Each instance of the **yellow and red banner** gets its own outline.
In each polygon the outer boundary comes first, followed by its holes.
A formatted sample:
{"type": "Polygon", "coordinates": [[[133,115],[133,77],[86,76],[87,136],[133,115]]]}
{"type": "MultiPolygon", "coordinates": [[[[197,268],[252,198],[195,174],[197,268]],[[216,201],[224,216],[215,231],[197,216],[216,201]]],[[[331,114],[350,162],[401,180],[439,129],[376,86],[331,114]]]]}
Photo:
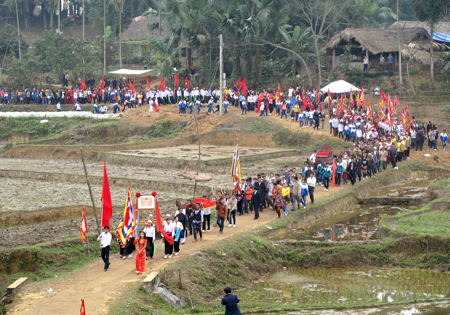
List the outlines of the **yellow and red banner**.
{"type": "Polygon", "coordinates": [[[82,217],[80,227],[80,233],[82,241],[86,246],[86,235],[88,231],[87,230],[86,218],[85,213],[85,209],[83,205],[82,213],[82,217]]]}

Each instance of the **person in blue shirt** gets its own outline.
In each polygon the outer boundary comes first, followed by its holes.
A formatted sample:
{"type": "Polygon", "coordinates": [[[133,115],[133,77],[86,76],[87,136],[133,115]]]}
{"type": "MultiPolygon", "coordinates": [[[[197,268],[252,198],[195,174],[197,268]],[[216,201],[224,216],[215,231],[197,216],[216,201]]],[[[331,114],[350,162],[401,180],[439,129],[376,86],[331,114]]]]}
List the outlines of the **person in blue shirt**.
{"type": "Polygon", "coordinates": [[[444,129],[440,136],[440,140],[442,141],[443,146],[443,150],[445,150],[447,142],[448,137],[446,133],[446,129],[445,131],[444,129]]]}
{"type": "Polygon", "coordinates": [[[323,174],[323,180],[325,189],[323,190],[328,191],[330,179],[332,177],[332,173],[331,166],[330,167],[329,163],[326,163],[323,174]]]}
{"type": "Polygon", "coordinates": [[[240,302],[239,298],[231,293],[231,289],[227,286],[224,290],[224,296],[221,301],[222,302],[220,303],[226,307],[225,314],[226,315],[242,315],[242,314],[239,309],[238,304],[240,302]]]}
{"type": "Polygon", "coordinates": [[[207,114],[208,116],[211,111],[214,115],[215,112],[213,107],[214,105],[214,99],[212,96],[211,98],[208,102],[208,109],[207,114]]]}
{"type": "Polygon", "coordinates": [[[192,102],[188,102],[189,114],[192,114],[193,104],[192,102]]]}
{"type": "Polygon", "coordinates": [[[181,99],[178,104],[179,106],[179,114],[182,114],[183,106],[183,99],[181,99]]]}
{"type": "Polygon", "coordinates": [[[242,113],[243,116],[244,114],[244,110],[246,115],[247,113],[247,107],[245,98],[244,98],[241,103],[242,113]]]}
{"type": "Polygon", "coordinates": [[[115,114],[119,108],[118,104],[116,103],[118,102],[114,103],[113,108],[113,113],[115,114]]]}
{"type": "Polygon", "coordinates": [[[393,63],[394,59],[392,55],[390,53],[387,59],[388,59],[388,69],[391,70],[393,69],[393,63]]]}
{"type": "Polygon", "coordinates": [[[197,106],[198,113],[200,113],[200,110],[202,106],[200,100],[198,100],[195,102],[196,108],[197,106]]]}
{"type": "MultiPolygon", "coordinates": [[[[99,109],[97,104],[95,104],[93,105],[94,113],[98,114],[99,113],[99,109]]],[[[114,112],[115,114],[115,111],[114,112]]]]}
{"type": "Polygon", "coordinates": [[[337,163],[336,164],[337,168],[336,169],[336,183],[339,187],[340,186],[342,175],[344,171],[343,166],[342,159],[339,158],[337,163]]]}
{"type": "Polygon", "coordinates": [[[228,108],[229,104],[228,100],[225,100],[224,103],[224,114],[227,114],[228,112],[228,108]]]}
{"type": "Polygon", "coordinates": [[[323,174],[324,172],[322,164],[320,162],[317,164],[316,173],[317,183],[323,185],[322,182],[323,174]]]}

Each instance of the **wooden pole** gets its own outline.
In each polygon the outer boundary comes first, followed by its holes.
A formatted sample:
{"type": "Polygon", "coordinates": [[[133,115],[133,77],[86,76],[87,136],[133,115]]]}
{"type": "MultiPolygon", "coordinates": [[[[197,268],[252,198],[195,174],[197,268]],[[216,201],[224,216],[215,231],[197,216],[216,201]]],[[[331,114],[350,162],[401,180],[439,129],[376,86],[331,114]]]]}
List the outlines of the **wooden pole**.
{"type": "Polygon", "coordinates": [[[199,131],[198,124],[196,116],[196,110],[194,107],[194,120],[196,125],[196,129],[198,138],[199,157],[198,162],[199,160],[199,172],[201,169],[201,153],[200,140],[200,136],[199,131]]]}
{"type": "Polygon", "coordinates": [[[90,249],[89,238],[88,233],[86,233],[87,242],[88,246],[89,261],[90,263],[91,261],[91,256],[90,251],[91,253],[90,249]]]}
{"type": "Polygon", "coordinates": [[[195,181],[194,190],[193,197],[193,201],[195,198],[195,194],[196,190],[197,182],[198,181],[194,180],[195,181]]]}
{"type": "Polygon", "coordinates": [[[88,177],[87,169],[85,163],[83,151],[84,150],[80,149],[81,153],[82,163],[83,163],[84,171],[90,196],[92,203],[95,217],[97,225],[97,227],[99,231],[100,234],[101,232],[101,230],[97,214],[95,206],[95,204],[91,188],[90,183],[88,177]]]}
{"type": "Polygon", "coordinates": [[[220,99],[220,105],[219,109],[220,111],[220,115],[223,115],[223,73],[223,40],[222,35],[221,33],[219,37],[220,41],[220,87],[219,92],[220,90],[220,96],[219,101],[220,99]]]}

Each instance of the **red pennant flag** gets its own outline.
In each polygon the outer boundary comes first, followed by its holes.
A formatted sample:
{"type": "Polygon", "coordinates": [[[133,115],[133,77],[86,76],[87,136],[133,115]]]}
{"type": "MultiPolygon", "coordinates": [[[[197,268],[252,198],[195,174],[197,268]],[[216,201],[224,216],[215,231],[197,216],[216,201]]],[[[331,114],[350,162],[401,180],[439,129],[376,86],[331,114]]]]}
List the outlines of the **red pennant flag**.
{"type": "Polygon", "coordinates": [[[160,78],[161,90],[164,91],[165,91],[165,83],[163,79],[164,78],[160,78]]]}
{"type": "Polygon", "coordinates": [[[104,87],[104,77],[103,75],[101,82],[100,87],[98,91],[98,95],[100,96],[102,95],[102,91],[104,87]]]}
{"type": "Polygon", "coordinates": [[[336,168],[337,170],[336,160],[337,159],[333,158],[332,174],[332,185],[333,189],[335,187],[336,175],[336,168]]]}
{"type": "Polygon", "coordinates": [[[281,86],[279,82],[278,83],[278,92],[281,96],[282,93],[281,86]]]}
{"type": "Polygon", "coordinates": [[[245,95],[246,97],[248,89],[246,83],[246,79],[244,78],[242,82],[242,89],[243,95],[245,95]]]}
{"type": "Polygon", "coordinates": [[[154,106],[155,112],[159,112],[159,108],[158,103],[157,105],[155,101],[154,106]]]}
{"type": "Polygon", "coordinates": [[[175,86],[178,87],[179,87],[179,79],[177,74],[176,73],[174,78],[175,86]]]}
{"type": "Polygon", "coordinates": [[[156,192],[152,192],[152,194],[155,198],[156,218],[157,232],[162,234],[165,240],[167,240],[169,244],[173,244],[174,237],[173,236],[169,236],[166,231],[164,231],[162,227],[162,223],[161,218],[160,211],[156,197],[156,192]]]}
{"type": "Polygon", "coordinates": [[[241,87],[242,82],[241,81],[241,77],[239,77],[238,82],[238,91],[240,91],[242,86],[241,87]]]}
{"type": "Polygon", "coordinates": [[[188,89],[189,89],[189,81],[187,77],[186,76],[185,83],[185,88],[188,89]]]}
{"type": "Polygon", "coordinates": [[[306,96],[304,99],[303,97],[303,111],[305,111],[308,105],[306,96]]]}
{"type": "Polygon", "coordinates": [[[85,310],[84,299],[81,299],[81,302],[80,315],[85,315],[85,310]]]}
{"type": "Polygon", "coordinates": [[[146,78],[146,79],[149,90],[150,89],[150,85],[149,80],[147,75],[146,78]]]}
{"type": "Polygon", "coordinates": [[[84,79],[81,80],[80,89],[84,91],[86,87],[86,83],[85,83],[84,79]]]}
{"type": "Polygon", "coordinates": [[[82,239],[82,243],[83,242],[85,246],[86,244],[86,235],[88,231],[87,230],[87,224],[86,222],[85,209],[83,205],[82,212],[82,217],[80,227],[80,234],[82,239]]]}
{"type": "Polygon", "coordinates": [[[102,204],[101,217],[101,221],[102,227],[107,226],[111,227],[110,226],[110,219],[112,216],[112,205],[111,196],[108,179],[106,168],[106,162],[104,162],[104,171],[103,186],[101,200],[102,204]]]}
{"type": "Polygon", "coordinates": [[[134,92],[135,92],[136,89],[135,88],[133,84],[132,83],[130,78],[128,78],[128,80],[129,86],[133,93],[134,92]]]}

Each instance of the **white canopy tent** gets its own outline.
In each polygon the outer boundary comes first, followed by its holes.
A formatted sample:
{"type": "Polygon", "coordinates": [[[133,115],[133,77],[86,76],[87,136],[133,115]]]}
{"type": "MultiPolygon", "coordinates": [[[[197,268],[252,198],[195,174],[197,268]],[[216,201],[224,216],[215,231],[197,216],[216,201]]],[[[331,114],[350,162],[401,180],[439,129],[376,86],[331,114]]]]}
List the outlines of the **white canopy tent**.
{"type": "Polygon", "coordinates": [[[153,69],[143,70],[139,70],[123,69],[119,69],[121,70],[117,70],[109,72],[111,74],[128,75],[141,75],[148,72],[152,70],[153,69]]]}
{"type": "Polygon", "coordinates": [[[346,93],[352,91],[359,91],[361,90],[351,84],[343,80],[339,80],[329,84],[320,90],[321,91],[327,94],[329,90],[332,93],[346,93]]]}

